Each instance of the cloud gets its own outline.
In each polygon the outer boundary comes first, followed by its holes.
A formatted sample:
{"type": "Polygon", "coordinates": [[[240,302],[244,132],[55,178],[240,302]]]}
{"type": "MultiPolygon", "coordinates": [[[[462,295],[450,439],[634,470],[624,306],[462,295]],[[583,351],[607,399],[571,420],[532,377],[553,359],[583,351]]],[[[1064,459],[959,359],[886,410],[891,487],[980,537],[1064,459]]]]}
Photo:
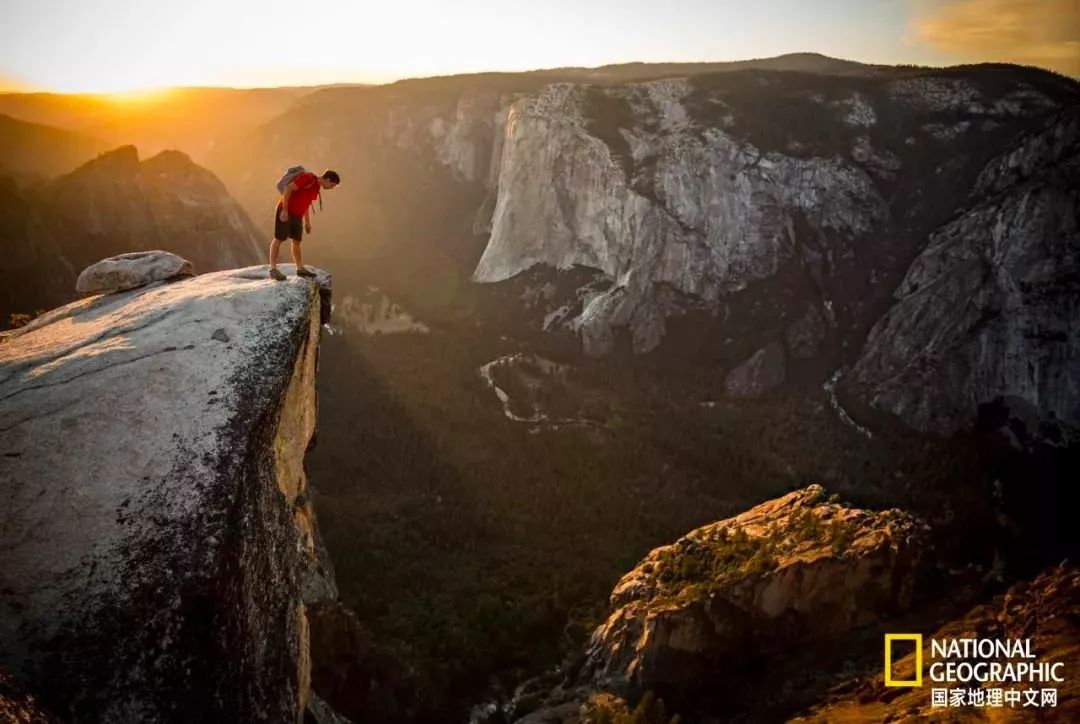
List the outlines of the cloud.
{"type": "Polygon", "coordinates": [[[940,52],[968,61],[1001,61],[1041,66],[1074,76],[1080,76],[1080,2],[1076,0],[913,0],[912,39],[930,46],[940,52]]]}

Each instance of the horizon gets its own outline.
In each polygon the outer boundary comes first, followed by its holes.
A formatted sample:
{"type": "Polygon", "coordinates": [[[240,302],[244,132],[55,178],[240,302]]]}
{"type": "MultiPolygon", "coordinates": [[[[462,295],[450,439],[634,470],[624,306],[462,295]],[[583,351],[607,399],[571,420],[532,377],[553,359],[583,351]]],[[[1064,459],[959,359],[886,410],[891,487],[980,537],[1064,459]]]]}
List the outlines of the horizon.
{"type": "Polygon", "coordinates": [[[607,68],[617,68],[635,65],[649,66],[664,65],[701,65],[756,62],[796,56],[816,56],[836,61],[852,63],[869,67],[910,67],[915,69],[936,70],[993,65],[1006,65],[1021,68],[1031,68],[1062,76],[1080,82],[1080,75],[1071,75],[1038,65],[989,60],[969,63],[925,64],[903,63],[875,63],[828,55],[812,51],[794,51],[772,56],[675,61],[622,61],[592,66],[549,66],[516,70],[481,70],[431,75],[408,76],[383,82],[337,81],[313,84],[253,85],[249,86],[220,84],[182,85],[138,88],[122,91],[65,91],[34,89],[26,90],[0,87],[0,95],[85,97],[117,101],[130,101],[136,104],[157,100],[156,96],[188,91],[267,91],[293,89],[298,90],[315,90],[331,88],[344,88],[381,87],[413,81],[488,75],[506,75],[571,71],[595,71],[607,68]]]}
{"type": "Polygon", "coordinates": [[[170,89],[197,88],[249,89],[341,85],[382,85],[410,79],[492,73],[516,73],[565,68],[595,68],[633,63],[690,63],[735,62],[808,52],[873,65],[912,65],[935,67],[990,62],[1037,66],[1076,78],[1080,75],[1080,6],[1070,0],[873,0],[828,0],[809,8],[794,0],[776,0],[744,8],[740,3],[687,0],[675,10],[659,13],[641,0],[597,0],[586,5],[557,0],[543,8],[481,0],[450,10],[430,0],[362,10],[348,4],[328,2],[303,15],[302,36],[294,45],[312,52],[293,52],[276,31],[279,19],[297,11],[294,5],[276,0],[256,4],[239,2],[221,8],[207,0],[192,0],[184,5],[108,0],[91,8],[64,0],[46,0],[18,7],[0,32],[0,92],[92,95],[137,94],[170,89]],[[115,20],[101,26],[102,14],[115,20]],[[69,21],[57,26],[56,16],[69,21]]]}

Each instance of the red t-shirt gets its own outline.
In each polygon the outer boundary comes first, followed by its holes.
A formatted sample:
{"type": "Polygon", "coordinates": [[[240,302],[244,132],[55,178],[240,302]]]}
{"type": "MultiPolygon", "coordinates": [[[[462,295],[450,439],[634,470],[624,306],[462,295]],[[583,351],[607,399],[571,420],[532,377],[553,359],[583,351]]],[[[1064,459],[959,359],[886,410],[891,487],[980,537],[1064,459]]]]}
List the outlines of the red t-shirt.
{"type": "Polygon", "coordinates": [[[293,179],[292,183],[296,188],[290,196],[288,211],[291,216],[303,216],[314,201],[318,198],[321,187],[318,182],[318,178],[314,173],[304,172],[293,179]]]}

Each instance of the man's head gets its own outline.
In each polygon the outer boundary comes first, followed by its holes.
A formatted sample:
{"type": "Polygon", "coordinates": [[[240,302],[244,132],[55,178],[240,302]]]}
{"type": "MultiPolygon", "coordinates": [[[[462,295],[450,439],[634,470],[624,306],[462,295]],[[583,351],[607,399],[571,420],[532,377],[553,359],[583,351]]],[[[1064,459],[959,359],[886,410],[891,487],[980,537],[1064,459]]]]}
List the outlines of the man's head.
{"type": "Polygon", "coordinates": [[[325,189],[332,189],[340,183],[340,176],[336,171],[327,169],[319,178],[320,186],[325,189]]]}

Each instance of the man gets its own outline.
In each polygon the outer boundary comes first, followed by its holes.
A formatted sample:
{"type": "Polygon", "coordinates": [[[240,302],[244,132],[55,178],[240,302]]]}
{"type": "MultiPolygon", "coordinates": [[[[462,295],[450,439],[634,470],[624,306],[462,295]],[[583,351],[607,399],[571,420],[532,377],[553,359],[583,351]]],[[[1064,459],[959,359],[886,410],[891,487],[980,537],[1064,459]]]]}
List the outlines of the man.
{"type": "Polygon", "coordinates": [[[334,189],[340,182],[339,174],[332,170],[327,170],[320,176],[307,172],[300,173],[287,185],[275,211],[275,230],[269,253],[269,275],[273,280],[282,281],[287,277],[276,267],[280,246],[287,237],[291,242],[291,253],[296,266],[297,277],[312,277],[316,275],[303,265],[301,245],[304,230],[311,234],[310,211],[311,205],[319,196],[322,189],[334,189]]]}

